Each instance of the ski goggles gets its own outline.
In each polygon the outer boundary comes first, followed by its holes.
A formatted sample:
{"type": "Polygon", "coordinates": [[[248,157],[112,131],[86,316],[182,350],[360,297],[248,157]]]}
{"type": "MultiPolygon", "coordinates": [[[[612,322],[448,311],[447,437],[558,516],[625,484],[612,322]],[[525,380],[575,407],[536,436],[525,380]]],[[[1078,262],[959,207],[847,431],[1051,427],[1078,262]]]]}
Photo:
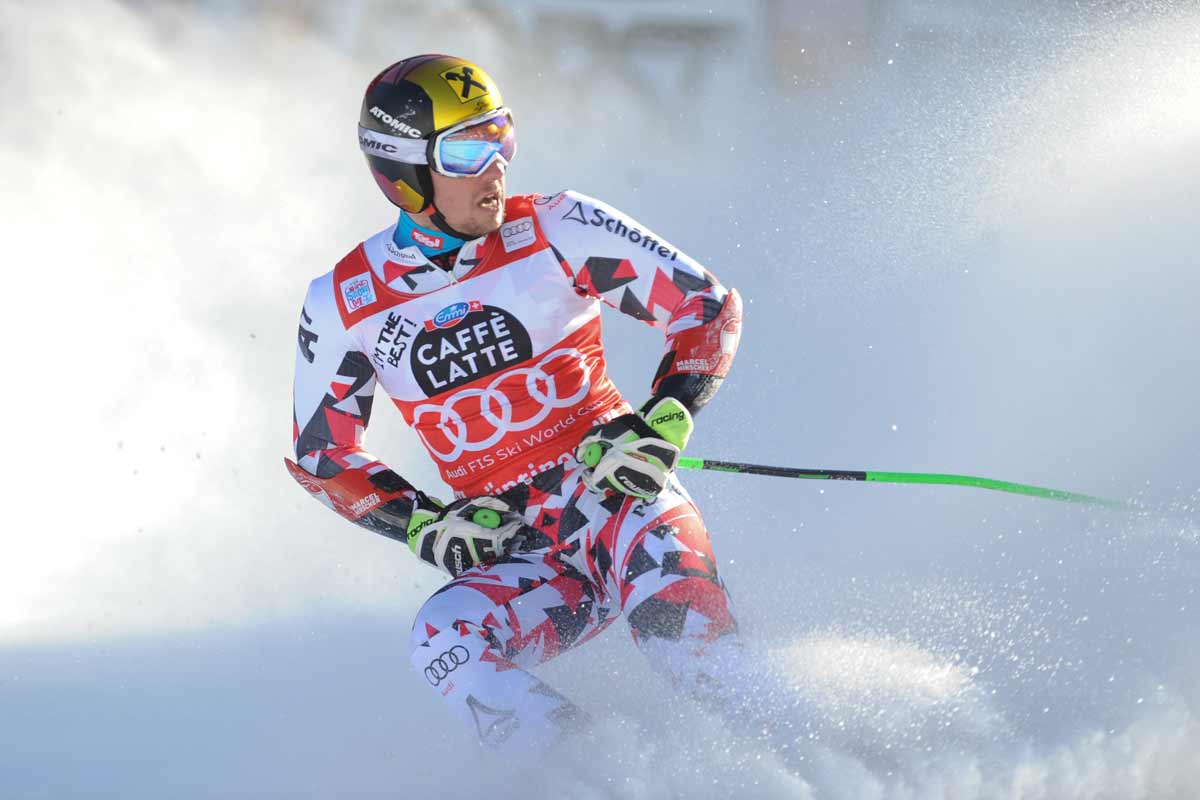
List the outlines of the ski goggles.
{"type": "Polygon", "coordinates": [[[516,136],[511,112],[506,108],[500,108],[479,117],[471,118],[444,130],[427,140],[396,136],[371,130],[359,125],[359,140],[361,149],[367,155],[402,163],[428,165],[440,174],[450,177],[468,177],[480,175],[499,160],[506,168],[516,154],[516,136]]]}

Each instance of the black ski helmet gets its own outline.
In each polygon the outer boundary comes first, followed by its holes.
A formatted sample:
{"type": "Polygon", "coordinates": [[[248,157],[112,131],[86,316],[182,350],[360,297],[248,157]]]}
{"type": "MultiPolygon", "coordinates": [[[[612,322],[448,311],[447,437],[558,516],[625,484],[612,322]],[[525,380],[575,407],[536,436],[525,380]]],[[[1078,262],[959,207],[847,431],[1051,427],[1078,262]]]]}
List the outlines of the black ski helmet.
{"type": "MultiPolygon", "coordinates": [[[[359,123],[366,129],[394,136],[404,136],[428,141],[442,130],[501,107],[504,102],[495,83],[485,71],[467,60],[446,55],[428,54],[407,58],[386,68],[371,81],[364,96],[359,123]]],[[[407,212],[418,213],[430,207],[433,201],[433,186],[428,165],[403,163],[364,153],[374,179],[390,202],[407,212]]]]}

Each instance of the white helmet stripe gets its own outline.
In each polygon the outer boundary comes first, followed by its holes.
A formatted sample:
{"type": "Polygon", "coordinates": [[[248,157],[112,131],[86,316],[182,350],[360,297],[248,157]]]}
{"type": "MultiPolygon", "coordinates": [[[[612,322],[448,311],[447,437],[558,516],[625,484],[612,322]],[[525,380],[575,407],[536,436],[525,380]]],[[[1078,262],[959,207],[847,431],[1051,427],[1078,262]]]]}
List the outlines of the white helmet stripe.
{"type": "Polygon", "coordinates": [[[365,154],[398,162],[412,164],[427,164],[425,140],[394,136],[369,129],[358,125],[360,147],[365,154]]]}

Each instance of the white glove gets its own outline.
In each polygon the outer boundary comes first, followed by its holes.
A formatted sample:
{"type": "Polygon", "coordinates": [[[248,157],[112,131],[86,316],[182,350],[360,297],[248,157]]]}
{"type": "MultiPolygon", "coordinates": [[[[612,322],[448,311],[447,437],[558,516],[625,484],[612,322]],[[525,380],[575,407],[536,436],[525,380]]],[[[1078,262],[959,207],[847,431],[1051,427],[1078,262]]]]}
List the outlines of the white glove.
{"type": "Polygon", "coordinates": [[[419,494],[413,508],[407,531],[409,548],[422,560],[456,577],[479,564],[496,560],[506,555],[514,537],[525,527],[522,517],[503,501],[489,496],[458,500],[445,507],[438,501],[419,494]]]}
{"type": "Polygon", "coordinates": [[[638,412],[620,416],[589,431],[576,448],[576,459],[586,467],[581,479],[592,492],[615,491],[644,500],[653,500],[664,488],[692,431],[693,421],[686,407],[673,397],[650,401],[638,412]]]}

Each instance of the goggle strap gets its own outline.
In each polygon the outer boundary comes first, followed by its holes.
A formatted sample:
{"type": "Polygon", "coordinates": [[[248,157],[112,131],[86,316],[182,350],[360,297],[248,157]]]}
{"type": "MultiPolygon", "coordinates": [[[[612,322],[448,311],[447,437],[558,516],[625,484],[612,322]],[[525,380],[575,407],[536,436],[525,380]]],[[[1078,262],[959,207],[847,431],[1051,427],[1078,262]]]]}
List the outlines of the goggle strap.
{"type": "Polygon", "coordinates": [[[360,148],[367,155],[402,163],[422,165],[428,164],[426,153],[427,144],[426,140],[395,136],[371,130],[360,125],[358,127],[360,148]]]}
{"type": "Polygon", "coordinates": [[[511,110],[506,107],[498,107],[462,121],[440,132],[435,138],[439,141],[467,129],[483,123],[498,116],[504,116],[511,120],[512,116],[511,110]]]}

